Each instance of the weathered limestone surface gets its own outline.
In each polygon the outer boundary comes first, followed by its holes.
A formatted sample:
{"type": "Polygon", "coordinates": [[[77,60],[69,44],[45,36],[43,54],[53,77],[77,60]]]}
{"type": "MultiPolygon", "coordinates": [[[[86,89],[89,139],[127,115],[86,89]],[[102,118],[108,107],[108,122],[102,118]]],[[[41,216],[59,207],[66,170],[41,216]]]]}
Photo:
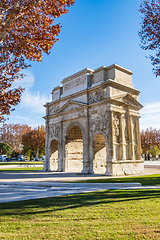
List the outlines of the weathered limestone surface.
{"type": "Polygon", "coordinates": [[[144,168],[143,160],[141,157],[140,134],[139,129],[139,111],[142,107],[138,100],[139,91],[132,86],[132,72],[115,64],[108,67],[103,66],[95,70],[85,69],[64,79],[61,86],[54,88],[52,92],[52,102],[46,104],[46,116],[44,117],[46,120],[46,160],[43,167],[47,171],[57,171],[74,172],[91,173],[111,175],[125,175],[139,173],[143,172],[144,168]]]}

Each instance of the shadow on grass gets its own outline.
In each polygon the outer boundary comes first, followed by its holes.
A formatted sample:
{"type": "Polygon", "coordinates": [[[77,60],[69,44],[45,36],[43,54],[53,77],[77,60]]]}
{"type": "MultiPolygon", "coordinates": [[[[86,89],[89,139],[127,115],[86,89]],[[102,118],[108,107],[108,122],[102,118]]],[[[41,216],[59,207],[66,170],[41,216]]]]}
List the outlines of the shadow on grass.
{"type": "Polygon", "coordinates": [[[40,214],[59,211],[67,209],[75,209],[75,208],[87,206],[87,207],[102,204],[108,204],[116,202],[141,201],[140,200],[160,198],[160,190],[158,189],[153,189],[151,190],[110,190],[98,192],[94,192],[82,194],[65,196],[57,197],[53,197],[35,200],[20,201],[18,202],[4,203],[0,204],[1,217],[2,216],[9,216],[13,215],[18,216],[27,216],[36,214],[40,214]]]}

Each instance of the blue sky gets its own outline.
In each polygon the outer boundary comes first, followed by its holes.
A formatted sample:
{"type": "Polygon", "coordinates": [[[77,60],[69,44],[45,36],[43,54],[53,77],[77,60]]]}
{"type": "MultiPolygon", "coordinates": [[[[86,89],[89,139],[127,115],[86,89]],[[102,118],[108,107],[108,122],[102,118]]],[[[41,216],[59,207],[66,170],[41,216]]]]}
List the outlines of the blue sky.
{"type": "MultiPolygon", "coordinates": [[[[108,66],[115,63],[134,72],[133,79],[133,84],[141,93],[139,97],[139,101],[144,107],[141,113],[140,125],[142,130],[151,126],[154,128],[160,128],[160,77],[156,78],[152,72],[152,66],[149,59],[144,57],[150,53],[139,48],[140,40],[138,34],[140,27],[140,14],[138,10],[142,0],[76,0],[74,6],[69,8],[69,13],[60,17],[55,23],[60,22],[63,27],[59,36],[59,41],[53,47],[50,55],[44,55],[42,63],[31,62],[32,66],[25,71],[26,77],[21,81],[20,85],[24,86],[26,89],[22,97],[21,103],[17,106],[15,111],[9,116],[9,120],[5,123],[14,123],[27,124],[33,127],[45,123],[42,117],[45,115],[45,109],[42,105],[51,100],[51,92],[53,88],[59,85],[64,78],[87,67],[93,69],[103,66],[108,66]]],[[[15,85],[20,84],[15,82],[15,85]]]]}

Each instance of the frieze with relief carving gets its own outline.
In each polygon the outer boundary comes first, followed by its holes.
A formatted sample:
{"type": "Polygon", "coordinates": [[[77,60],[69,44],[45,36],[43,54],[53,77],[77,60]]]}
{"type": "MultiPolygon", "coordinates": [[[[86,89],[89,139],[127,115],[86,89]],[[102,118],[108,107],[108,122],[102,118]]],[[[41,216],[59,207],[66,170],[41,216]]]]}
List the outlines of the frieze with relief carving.
{"type": "Polygon", "coordinates": [[[109,128],[108,114],[109,113],[105,112],[98,115],[99,116],[90,119],[90,136],[91,138],[92,134],[98,131],[104,131],[107,135],[108,133],[108,129],[109,131],[108,126],[109,128]]]}
{"type": "Polygon", "coordinates": [[[69,82],[64,84],[64,89],[65,91],[71,89],[75,87],[86,83],[86,76],[82,76],[82,77],[77,78],[69,82]]]}
{"type": "Polygon", "coordinates": [[[59,111],[60,107],[60,105],[54,105],[52,106],[53,105],[49,106],[49,115],[53,115],[57,113],[59,111]]]}
{"type": "Polygon", "coordinates": [[[113,114],[113,137],[114,143],[120,142],[119,141],[119,123],[120,123],[119,119],[118,114],[113,114]]]}
{"type": "Polygon", "coordinates": [[[104,100],[107,96],[107,94],[106,89],[104,89],[99,91],[91,93],[90,92],[89,99],[89,104],[97,102],[104,100]]]}
{"type": "Polygon", "coordinates": [[[57,139],[59,137],[60,131],[60,124],[50,124],[49,127],[49,134],[50,138],[56,137],[57,139]]]}

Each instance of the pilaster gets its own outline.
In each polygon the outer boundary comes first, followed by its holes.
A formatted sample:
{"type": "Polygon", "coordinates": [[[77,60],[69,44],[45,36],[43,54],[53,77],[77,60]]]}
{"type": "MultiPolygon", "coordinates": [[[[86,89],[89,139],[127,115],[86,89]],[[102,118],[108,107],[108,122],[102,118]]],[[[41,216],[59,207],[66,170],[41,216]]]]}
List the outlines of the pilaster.
{"type": "Polygon", "coordinates": [[[140,160],[141,158],[141,145],[140,132],[139,121],[139,117],[137,117],[136,122],[136,126],[137,140],[137,159],[140,160]]]}
{"type": "Polygon", "coordinates": [[[46,171],[50,170],[49,169],[49,148],[48,150],[49,146],[49,121],[47,118],[46,122],[46,126],[45,141],[45,157],[43,170],[46,171]]]}
{"type": "Polygon", "coordinates": [[[109,114],[109,138],[108,151],[107,162],[111,162],[114,161],[114,150],[113,135],[113,111],[111,111],[107,114],[109,114]]]}
{"type": "Polygon", "coordinates": [[[92,173],[93,170],[89,167],[91,167],[90,164],[90,160],[89,145],[89,117],[88,108],[87,106],[86,113],[86,118],[85,122],[84,135],[86,136],[83,136],[83,168],[82,173],[92,173]]]}
{"type": "Polygon", "coordinates": [[[59,138],[58,153],[58,172],[62,172],[63,170],[63,121],[61,121],[60,124],[60,129],[59,138]]]}
{"type": "Polygon", "coordinates": [[[129,145],[129,159],[132,160],[133,158],[133,146],[132,131],[132,127],[131,125],[132,121],[131,123],[132,119],[131,120],[132,116],[130,114],[128,110],[128,131],[129,145]]]}
{"type": "Polygon", "coordinates": [[[123,124],[123,120],[124,114],[120,113],[120,160],[124,160],[124,133],[123,124]]]}

